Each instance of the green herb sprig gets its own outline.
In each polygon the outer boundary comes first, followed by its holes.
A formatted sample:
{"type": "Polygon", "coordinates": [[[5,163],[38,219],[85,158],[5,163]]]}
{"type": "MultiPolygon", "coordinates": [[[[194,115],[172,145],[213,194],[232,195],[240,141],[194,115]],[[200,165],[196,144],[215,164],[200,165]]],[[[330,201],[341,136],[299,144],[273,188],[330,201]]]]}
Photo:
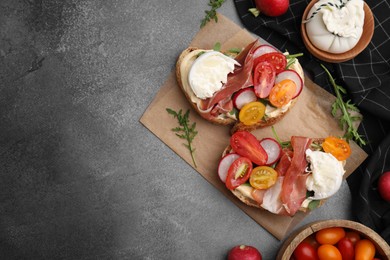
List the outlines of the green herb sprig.
{"type": "Polygon", "coordinates": [[[338,117],[340,121],[339,124],[340,128],[346,131],[344,137],[347,141],[352,140],[356,141],[358,145],[362,146],[367,144],[366,143],[362,136],[358,134],[357,130],[354,126],[354,122],[358,121],[362,119],[360,116],[355,116],[351,115],[351,111],[359,112],[359,109],[349,100],[346,102],[344,102],[342,95],[348,93],[342,86],[338,85],[327,68],[321,64],[322,68],[324,69],[328,76],[330,82],[333,87],[336,94],[336,100],[332,105],[332,109],[331,114],[332,112],[333,117],[337,118],[337,112],[340,111],[342,115],[338,117]]]}
{"type": "Polygon", "coordinates": [[[216,21],[214,22],[218,22],[218,18],[217,15],[216,10],[221,7],[225,0],[209,0],[211,1],[207,4],[212,8],[210,10],[206,10],[205,13],[206,14],[204,18],[201,22],[200,28],[204,27],[207,23],[213,19],[216,21]]]}
{"type": "Polygon", "coordinates": [[[297,58],[303,56],[303,53],[298,53],[296,54],[291,54],[285,55],[287,60],[288,60],[286,67],[286,69],[289,69],[290,66],[296,62],[297,58]]]}
{"type": "Polygon", "coordinates": [[[183,114],[181,109],[177,112],[172,109],[168,108],[166,110],[169,114],[173,115],[173,117],[178,119],[179,126],[171,129],[176,135],[177,136],[182,139],[184,139],[188,142],[182,144],[190,151],[190,152],[193,163],[195,168],[197,168],[196,162],[194,157],[195,149],[192,145],[192,143],[195,137],[198,133],[195,129],[196,128],[196,124],[195,122],[190,125],[189,116],[190,111],[189,109],[183,114]]]}

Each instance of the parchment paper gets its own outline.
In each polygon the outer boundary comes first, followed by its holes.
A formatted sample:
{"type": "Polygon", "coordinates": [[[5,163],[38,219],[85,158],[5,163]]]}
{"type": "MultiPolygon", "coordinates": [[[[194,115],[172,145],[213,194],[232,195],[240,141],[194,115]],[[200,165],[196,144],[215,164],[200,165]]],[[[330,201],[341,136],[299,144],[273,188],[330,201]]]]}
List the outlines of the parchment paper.
{"type": "MultiPolygon", "coordinates": [[[[190,116],[190,122],[196,122],[198,133],[193,142],[194,147],[196,148],[195,157],[197,165],[194,169],[232,201],[255,221],[280,240],[309,213],[300,212],[293,217],[275,215],[264,210],[245,205],[229,192],[217,176],[217,166],[222,152],[229,143],[230,133],[230,127],[214,125],[206,121],[191,109],[190,116]]],[[[280,122],[273,126],[282,140],[289,140],[292,135],[298,135],[317,138],[323,138],[331,135],[342,136],[343,132],[338,125],[338,121],[331,116],[331,104],[336,98],[312,82],[309,78],[305,77],[305,86],[295,106],[280,122]]],[[[183,140],[178,138],[170,129],[178,126],[177,120],[166,112],[166,108],[171,108],[177,111],[181,109],[185,112],[190,106],[177,84],[174,70],[168,77],[158,93],[139,121],[188,163],[193,166],[192,160],[188,149],[182,144],[183,140]]],[[[216,42],[220,42],[225,50],[235,47],[244,47],[255,39],[254,36],[225,17],[219,14],[218,23],[210,22],[197,33],[190,45],[199,48],[211,49],[216,42]]],[[[347,160],[345,177],[349,176],[364,160],[368,156],[359,146],[352,142],[352,156],[347,160]]],[[[265,137],[274,137],[270,126],[253,132],[258,138],[265,137]]]]}

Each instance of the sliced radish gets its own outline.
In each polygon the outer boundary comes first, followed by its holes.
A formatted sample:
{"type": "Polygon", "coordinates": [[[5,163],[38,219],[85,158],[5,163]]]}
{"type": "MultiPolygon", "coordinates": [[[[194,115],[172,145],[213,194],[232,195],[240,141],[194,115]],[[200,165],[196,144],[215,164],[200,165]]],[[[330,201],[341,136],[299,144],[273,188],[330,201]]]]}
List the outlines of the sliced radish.
{"type": "Polygon", "coordinates": [[[282,151],[281,145],[274,139],[272,138],[265,138],[260,141],[260,145],[263,147],[266,152],[268,156],[268,161],[267,159],[266,165],[271,165],[278,161],[281,155],[282,151]]]}
{"type": "Polygon", "coordinates": [[[238,154],[234,153],[232,153],[225,155],[220,161],[218,167],[218,175],[222,182],[225,183],[226,181],[227,176],[229,168],[234,161],[240,157],[238,154]]]}
{"type": "Polygon", "coordinates": [[[256,49],[255,50],[253,54],[253,59],[254,59],[264,54],[268,53],[277,52],[281,52],[279,51],[275,48],[269,45],[265,44],[264,44],[260,46],[256,49]]]}
{"type": "Polygon", "coordinates": [[[233,102],[234,106],[238,109],[240,109],[246,104],[257,100],[257,98],[253,89],[254,88],[244,88],[234,94],[233,98],[233,102]]]}
{"type": "Polygon", "coordinates": [[[296,91],[294,95],[293,94],[293,98],[295,98],[300,95],[301,92],[303,88],[303,83],[302,79],[298,73],[296,71],[292,70],[285,70],[276,75],[275,84],[276,84],[283,80],[288,79],[292,80],[296,85],[296,91]]]}

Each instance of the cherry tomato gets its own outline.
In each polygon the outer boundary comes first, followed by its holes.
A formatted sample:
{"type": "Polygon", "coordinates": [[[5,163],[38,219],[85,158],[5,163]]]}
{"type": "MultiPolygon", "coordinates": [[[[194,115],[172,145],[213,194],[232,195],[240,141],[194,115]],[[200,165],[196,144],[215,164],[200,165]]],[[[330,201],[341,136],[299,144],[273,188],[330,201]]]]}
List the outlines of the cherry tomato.
{"type": "Polygon", "coordinates": [[[245,125],[252,125],[258,123],[263,117],[265,113],[265,106],[263,103],[255,101],[256,102],[251,102],[243,106],[239,113],[239,120],[245,125]]]}
{"type": "Polygon", "coordinates": [[[226,180],[226,187],[231,190],[235,189],[236,188],[247,181],[249,179],[252,169],[252,163],[248,158],[244,157],[239,157],[241,158],[236,159],[229,168],[228,173],[226,180]]]}
{"type": "Polygon", "coordinates": [[[293,257],[294,255],[295,259],[302,260],[317,260],[319,259],[317,255],[316,249],[313,247],[308,243],[304,241],[302,241],[296,248],[293,253],[293,257]]]}
{"type": "Polygon", "coordinates": [[[230,144],[233,150],[238,154],[244,157],[248,158],[254,163],[258,165],[265,165],[267,161],[268,157],[266,151],[262,147],[256,137],[251,133],[247,131],[238,131],[231,136],[230,140],[230,144]]]}
{"type": "Polygon", "coordinates": [[[259,64],[257,63],[265,61],[270,63],[274,66],[276,73],[277,74],[284,70],[286,70],[285,69],[287,65],[287,60],[285,56],[281,53],[277,52],[273,52],[271,53],[267,53],[260,56],[254,60],[254,64],[259,64]]]}
{"type": "Polygon", "coordinates": [[[342,256],[343,260],[354,260],[354,256],[355,254],[354,249],[354,245],[352,241],[348,238],[346,237],[344,237],[340,239],[337,244],[337,248],[338,248],[342,256]]]}
{"type": "Polygon", "coordinates": [[[259,166],[255,168],[252,171],[249,181],[252,187],[256,189],[267,189],[275,184],[277,180],[278,174],[272,167],[266,166],[259,166]]]}
{"type": "Polygon", "coordinates": [[[308,243],[314,248],[317,250],[317,249],[320,245],[316,239],[314,234],[312,235],[311,235],[307,237],[302,241],[304,241],[308,243]]]}
{"type": "Polygon", "coordinates": [[[323,141],[322,146],[325,152],[330,153],[336,158],[340,161],[346,160],[351,154],[351,150],[349,145],[345,140],[338,138],[330,136],[330,137],[325,138],[324,143],[323,141]]]}
{"type": "Polygon", "coordinates": [[[271,90],[274,85],[276,74],[275,69],[271,63],[265,61],[259,63],[255,66],[253,80],[255,95],[261,98],[265,98],[268,97],[271,90]]]}
{"type": "Polygon", "coordinates": [[[370,260],[374,258],[376,252],[375,251],[375,246],[370,240],[366,239],[362,239],[358,241],[357,242],[355,246],[355,260],[370,260]]]}
{"type": "Polygon", "coordinates": [[[296,90],[296,86],[295,82],[289,79],[285,79],[274,85],[270,92],[269,96],[269,100],[272,105],[276,107],[281,107],[289,103],[292,99],[294,95],[296,90]]]}
{"type": "Polygon", "coordinates": [[[347,231],[345,237],[349,239],[353,244],[354,246],[359,239],[360,241],[360,234],[358,232],[352,231],[347,231]]]}
{"type": "Polygon", "coordinates": [[[335,244],[342,238],[345,236],[345,231],[343,228],[339,227],[332,227],[328,228],[322,229],[316,232],[316,239],[321,245],[326,244],[334,245],[335,244]]]}
{"type": "Polygon", "coordinates": [[[323,244],[317,249],[317,253],[320,260],[342,260],[342,256],[339,250],[335,246],[328,244],[323,244]]]}

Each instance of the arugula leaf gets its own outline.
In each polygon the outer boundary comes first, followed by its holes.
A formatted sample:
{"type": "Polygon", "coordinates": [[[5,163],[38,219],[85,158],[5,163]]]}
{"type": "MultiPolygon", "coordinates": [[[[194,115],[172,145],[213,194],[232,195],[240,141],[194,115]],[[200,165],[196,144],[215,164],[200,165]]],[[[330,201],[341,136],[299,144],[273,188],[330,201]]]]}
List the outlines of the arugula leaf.
{"type": "Polygon", "coordinates": [[[332,108],[331,112],[333,117],[338,117],[338,112],[341,112],[341,116],[339,116],[339,127],[343,130],[345,130],[344,138],[348,141],[353,140],[357,142],[357,144],[361,146],[366,145],[366,143],[362,136],[358,132],[353,123],[362,119],[360,116],[355,116],[351,115],[351,111],[359,112],[359,109],[353,104],[351,100],[344,102],[342,94],[347,94],[346,89],[336,83],[335,79],[332,76],[326,67],[321,63],[322,68],[324,69],[328,76],[329,80],[333,87],[336,94],[336,99],[331,108],[332,108]]]}
{"type": "Polygon", "coordinates": [[[195,137],[198,133],[196,130],[196,124],[195,122],[191,124],[190,125],[189,116],[190,110],[188,109],[185,114],[182,113],[182,109],[181,109],[177,112],[172,109],[166,107],[166,111],[173,116],[173,117],[178,119],[179,126],[171,129],[180,139],[184,139],[187,142],[182,144],[190,151],[190,152],[193,163],[196,169],[197,167],[196,162],[194,157],[195,149],[192,145],[192,143],[195,137]]]}
{"type": "Polygon", "coordinates": [[[222,6],[222,4],[227,0],[209,0],[211,1],[207,4],[212,8],[210,10],[206,10],[205,13],[206,14],[204,18],[201,22],[200,28],[204,27],[207,23],[213,19],[216,21],[214,22],[218,22],[218,18],[217,15],[216,10],[222,6]]]}

